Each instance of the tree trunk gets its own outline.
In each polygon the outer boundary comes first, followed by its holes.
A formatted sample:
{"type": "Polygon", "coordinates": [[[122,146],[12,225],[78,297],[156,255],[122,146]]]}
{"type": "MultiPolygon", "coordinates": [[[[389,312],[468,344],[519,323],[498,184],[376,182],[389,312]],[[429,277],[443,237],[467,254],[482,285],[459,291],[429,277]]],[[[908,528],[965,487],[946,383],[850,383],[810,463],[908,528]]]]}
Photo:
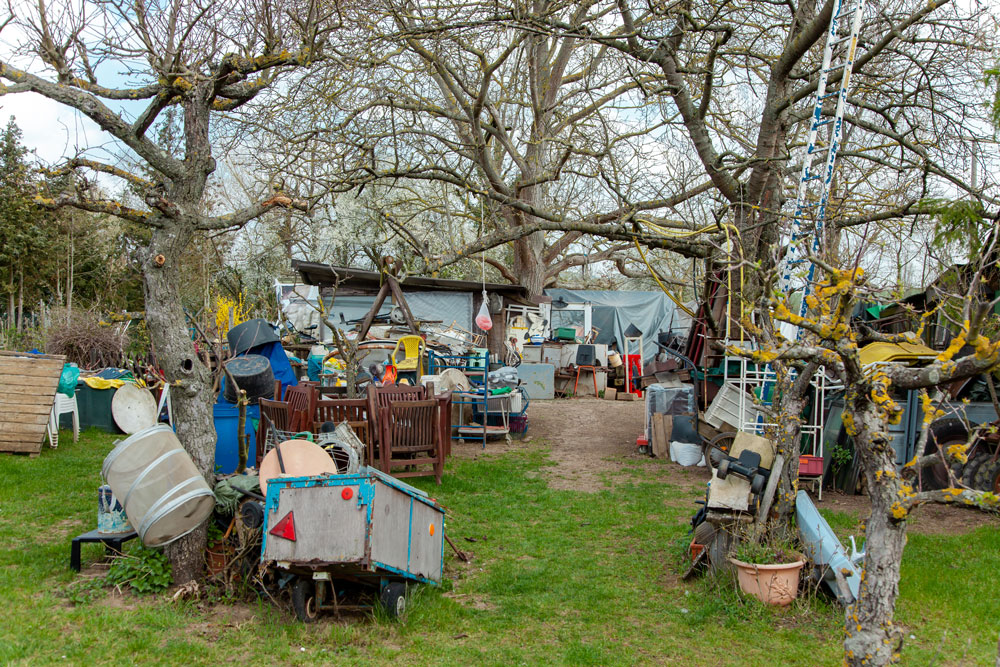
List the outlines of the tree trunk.
{"type": "Polygon", "coordinates": [[[514,242],[514,261],[513,272],[517,277],[520,285],[527,289],[529,300],[543,294],[546,276],[546,267],[541,255],[544,249],[544,233],[537,232],[514,242]]]}
{"type": "Polygon", "coordinates": [[[897,661],[902,645],[902,632],[892,623],[898,591],[902,553],[906,542],[905,527],[905,511],[898,502],[902,491],[902,483],[896,474],[894,449],[885,431],[884,419],[866,396],[859,392],[853,413],[855,447],[865,474],[871,502],[871,514],[866,523],[866,549],[859,599],[845,610],[845,664],[852,666],[888,665],[897,661]]]}
{"type": "Polygon", "coordinates": [[[14,267],[11,263],[10,270],[8,297],[7,322],[7,328],[12,331],[16,328],[15,305],[15,296],[14,267]]]}
{"type": "Polygon", "coordinates": [[[24,289],[23,268],[23,264],[19,268],[19,282],[18,293],[17,316],[17,329],[18,333],[22,333],[24,328],[23,317],[23,299],[24,289]]]}
{"type": "Polygon", "coordinates": [[[795,510],[795,498],[798,488],[798,476],[801,441],[802,414],[807,400],[809,383],[803,383],[805,387],[789,381],[787,367],[776,361],[774,365],[779,378],[775,386],[775,398],[773,402],[775,410],[777,453],[783,456],[784,464],[780,474],[774,510],[777,514],[776,524],[777,530],[796,533],[792,523],[795,510]]]}
{"type": "MultiPolygon", "coordinates": [[[[213,425],[210,373],[197,357],[189,332],[179,294],[179,264],[182,253],[193,235],[193,227],[177,221],[166,221],[166,226],[154,229],[147,256],[143,262],[143,277],[147,325],[159,364],[172,388],[172,405],[178,438],[210,485],[214,484],[214,448],[216,437],[213,425]]],[[[175,583],[182,584],[198,578],[203,570],[206,539],[205,527],[201,528],[167,547],[175,583]]]]}
{"type": "Polygon", "coordinates": [[[69,228],[69,248],[67,272],[66,287],[66,301],[67,319],[72,315],[73,299],[74,266],[75,264],[75,248],[71,218],[69,228]]]}

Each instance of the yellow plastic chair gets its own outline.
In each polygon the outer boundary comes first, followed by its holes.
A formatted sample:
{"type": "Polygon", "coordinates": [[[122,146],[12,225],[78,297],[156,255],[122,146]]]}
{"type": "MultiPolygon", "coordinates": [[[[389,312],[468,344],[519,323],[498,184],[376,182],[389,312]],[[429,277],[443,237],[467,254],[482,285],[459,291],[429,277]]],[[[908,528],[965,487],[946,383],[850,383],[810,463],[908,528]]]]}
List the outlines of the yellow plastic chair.
{"type": "Polygon", "coordinates": [[[392,360],[398,371],[404,372],[409,371],[417,371],[417,381],[424,373],[422,360],[422,356],[426,349],[426,343],[422,337],[414,335],[408,335],[398,339],[391,356],[392,360]],[[404,351],[404,359],[397,360],[396,355],[400,351],[401,345],[404,351]]]}

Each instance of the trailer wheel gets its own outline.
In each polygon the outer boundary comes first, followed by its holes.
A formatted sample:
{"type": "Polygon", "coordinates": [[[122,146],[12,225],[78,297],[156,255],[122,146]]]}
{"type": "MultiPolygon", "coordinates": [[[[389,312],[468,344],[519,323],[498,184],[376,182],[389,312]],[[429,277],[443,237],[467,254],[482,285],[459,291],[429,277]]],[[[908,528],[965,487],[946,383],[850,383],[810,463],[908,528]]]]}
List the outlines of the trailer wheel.
{"type": "Polygon", "coordinates": [[[311,623],[316,621],[319,615],[319,612],[316,601],[315,586],[313,580],[302,578],[298,578],[293,585],[291,593],[293,608],[299,620],[305,623],[311,623]]]}
{"type": "Polygon", "coordinates": [[[980,468],[989,462],[991,455],[980,451],[970,458],[963,471],[962,480],[967,487],[975,489],[976,487],[977,476],[980,468]]]}
{"type": "MultiPolygon", "coordinates": [[[[930,430],[925,447],[924,454],[932,454],[938,452],[939,448],[946,453],[949,446],[957,444],[965,444],[968,440],[969,434],[966,424],[962,419],[954,418],[938,419],[930,426],[930,430]]],[[[934,490],[944,488],[950,485],[947,465],[939,459],[934,463],[924,467],[921,472],[921,490],[934,490]]],[[[962,467],[958,465],[950,468],[957,478],[962,479],[962,467]]]]}
{"type": "Polygon", "coordinates": [[[974,488],[979,490],[991,492],[995,494],[1000,494],[1000,460],[992,461],[989,460],[980,466],[976,476],[976,484],[974,488]]]}
{"type": "Polygon", "coordinates": [[[383,589],[380,596],[380,602],[383,608],[391,618],[399,618],[403,617],[406,611],[406,588],[405,584],[397,582],[393,582],[386,585],[383,589]]]}
{"type": "Polygon", "coordinates": [[[704,453],[706,461],[710,467],[717,467],[725,458],[730,452],[736,436],[736,432],[722,432],[704,444],[704,453]]]}

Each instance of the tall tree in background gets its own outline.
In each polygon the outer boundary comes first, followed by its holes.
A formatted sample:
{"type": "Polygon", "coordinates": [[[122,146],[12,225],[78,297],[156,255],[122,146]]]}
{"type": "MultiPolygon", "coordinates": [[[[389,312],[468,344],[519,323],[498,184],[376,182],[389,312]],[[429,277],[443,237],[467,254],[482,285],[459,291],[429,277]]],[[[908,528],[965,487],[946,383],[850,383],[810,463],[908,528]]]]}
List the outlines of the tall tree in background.
{"type": "MultiPolygon", "coordinates": [[[[158,360],[173,389],[177,434],[202,473],[212,481],[215,442],[210,375],[195,353],[180,299],[180,258],[194,237],[207,231],[237,228],[274,207],[294,205],[291,196],[264,192],[238,211],[209,213],[204,194],[216,167],[211,130],[213,118],[231,112],[274,85],[289,71],[307,67],[326,56],[329,34],[338,27],[337,5],[307,0],[257,0],[218,2],[211,0],[108,0],[97,3],[20,6],[5,26],[15,25],[25,36],[17,53],[0,60],[0,76],[6,83],[0,94],[34,92],[83,113],[113,139],[116,153],[106,160],[80,154],[50,173],[73,175],[82,186],[37,199],[46,208],[72,207],[112,215],[152,230],[148,244],[141,251],[147,325],[158,360]],[[159,116],[170,107],[181,111],[181,155],[174,154],[148,132],[159,116]],[[95,174],[128,185],[136,195],[130,202],[102,198],[86,185],[95,174]]],[[[203,529],[169,547],[176,582],[183,583],[200,575],[206,534],[203,529]]]]}
{"type": "MultiPolygon", "coordinates": [[[[774,4],[754,2],[663,3],[534,1],[431,3],[382,0],[371,5],[358,34],[379,58],[345,77],[310,78],[287,90],[284,106],[314,121],[286,125],[277,135],[298,157],[287,162],[305,178],[309,142],[317,140],[339,161],[338,186],[389,183],[406,205],[385,207],[386,221],[426,259],[430,270],[498,246],[510,246],[512,262],[496,268],[537,294],[560,270],[589,261],[576,242],[585,234],[603,239],[595,258],[615,258],[632,239],[692,257],[706,257],[725,242],[724,224],[738,231],[736,263],[774,267],[788,223],[788,200],[794,191],[797,155],[807,127],[833,1],[774,4]],[[467,243],[441,250],[423,240],[447,232],[433,217],[463,218],[482,233],[467,243]],[[430,197],[419,184],[428,180],[446,185],[430,197]],[[485,201],[485,221],[468,214],[485,201]]],[[[987,138],[982,122],[988,112],[974,97],[991,45],[980,27],[994,20],[983,6],[893,0],[867,12],[851,83],[842,164],[828,213],[832,229],[851,230],[882,223],[896,237],[931,211],[923,202],[950,190],[970,191],[969,162],[975,141],[987,138]]],[[[996,176],[983,173],[988,199],[996,176]]],[[[836,233],[830,235],[832,252],[839,252],[836,233]]]]}
{"type": "Polygon", "coordinates": [[[56,226],[46,223],[41,210],[33,201],[37,180],[27,159],[28,151],[21,143],[22,133],[13,116],[4,129],[0,142],[0,283],[6,296],[6,319],[8,328],[21,332],[24,328],[24,308],[26,289],[30,301],[40,283],[38,265],[51,258],[53,241],[56,234],[56,226]]]}
{"type": "Polygon", "coordinates": [[[646,136],[661,132],[663,123],[641,92],[650,75],[632,76],[616,51],[570,35],[511,27],[497,18],[521,11],[583,30],[607,15],[607,7],[597,2],[538,1],[530,3],[467,2],[451,4],[382,0],[371,5],[360,30],[368,50],[381,56],[350,74],[309,79],[289,88],[282,107],[291,110],[296,122],[259,114],[249,119],[267,131],[298,179],[330,179],[328,171],[316,171],[307,146],[318,145],[317,160],[336,159],[336,187],[370,188],[376,182],[393,191],[378,201],[374,217],[413,246],[430,272],[497,246],[509,246],[509,263],[492,256],[486,259],[500,275],[537,295],[566,269],[621,257],[636,236],[653,245],[700,256],[710,247],[700,240],[662,237],[634,229],[629,219],[637,214],[686,231],[687,226],[662,219],[672,207],[706,189],[708,185],[677,186],[685,174],[674,174],[662,151],[649,147],[646,136]],[[585,234],[593,235],[584,253],[577,244],[585,234]],[[659,163],[654,176],[644,161],[650,157],[659,163]]]}

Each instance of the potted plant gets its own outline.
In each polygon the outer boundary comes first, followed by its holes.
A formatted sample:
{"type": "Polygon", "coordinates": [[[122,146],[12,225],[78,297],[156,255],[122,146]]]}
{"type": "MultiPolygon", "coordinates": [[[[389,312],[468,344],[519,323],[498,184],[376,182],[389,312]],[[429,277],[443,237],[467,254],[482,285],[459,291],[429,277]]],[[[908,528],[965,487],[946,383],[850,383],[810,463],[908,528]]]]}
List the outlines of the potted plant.
{"type": "Polygon", "coordinates": [[[765,603],[780,606],[787,606],[797,597],[800,573],[805,561],[795,544],[789,540],[771,537],[765,537],[761,539],[742,539],[729,560],[736,568],[740,587],[743,592],[753,596],[765,603]]]}
{"type": "Polygon", "coordinates": [[[228,549],[226,543],[226,536],[218,525],[215,520],[210,520],[207,529],[206,564],[209,575],[214,575],[224,571],[228,563],[228,549]]]}

